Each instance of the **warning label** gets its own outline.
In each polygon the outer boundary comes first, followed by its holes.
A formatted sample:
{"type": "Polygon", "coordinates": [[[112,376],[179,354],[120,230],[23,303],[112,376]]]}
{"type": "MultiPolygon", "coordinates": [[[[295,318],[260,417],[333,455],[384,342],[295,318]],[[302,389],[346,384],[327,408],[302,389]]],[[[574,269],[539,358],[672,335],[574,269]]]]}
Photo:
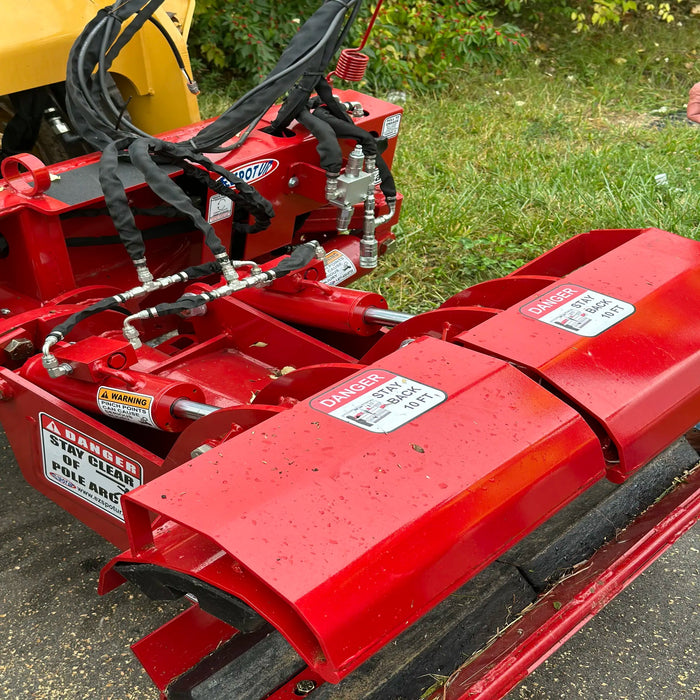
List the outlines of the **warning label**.
{"type": "Polygon", "coordinates": [[[634,313],[636,308],[630,303],[575,285],[562,285],[520,308],[522,314],[561,329],[586,337],[593,337],[598,335],[634,313]]]}
{"type": "Polygon", "coordinates": [[[403,114],[399,113],[386,118],[383,124],[381,135],[387,138],[392,138],[397,136],[399,132],[402,115],[403,114]]]}
{"type": "Polygon", "coordinates": [[[408,423],[446,400],[447,394],[440,390],[405,377],[384,370],[374,369],[367,371],[313,399],[309,404],[315,409],[368,431],[376,433],[389,433],[408,423]]]}
{"type": "Polygon", "coordinates": [[[353,276],[357,272],[356,268],[351,259],[339,250],[331,250],[325,255],[324,262],[326,276],[323,282],[329,285],[338,285],[353,276]]]}
{"type": "Polygon", "coordinates": [[[224,195],[220,194],[214,194],[209,198],[207,221],[210,223],[216,223],[231,217],[233,212],[233,201],[224,195]]]}
{"type": "Polygon", "coordinates": [[[153,400],[152,396],[101,386],[98,390],[97,401],[99,409],[104,415],[131,422],[156,427],[151,412],[153,400]]]}
{"type": "Polygon", "coordinates": [[[120,500],[122,495],[143,483],[143,474],[141,465],[111,448],[45,413],[39,413],[44,476],[47,480],[120,520],[124,521],[120,500]]]}

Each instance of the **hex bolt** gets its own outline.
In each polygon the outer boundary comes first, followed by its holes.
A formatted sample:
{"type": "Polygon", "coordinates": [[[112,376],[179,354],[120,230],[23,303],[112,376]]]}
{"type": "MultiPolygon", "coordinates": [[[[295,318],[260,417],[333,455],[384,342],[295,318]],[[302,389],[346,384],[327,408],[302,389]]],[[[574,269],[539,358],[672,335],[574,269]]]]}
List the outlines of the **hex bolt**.
{"type": "Polygon", "coordinates": [[[6,344],[3,348],[9,359],[15,362],[23,362],[34,354],[34,346],[31,340],[24,338],[20,338],[18,339],[13,339],[6,344]]]}
{"type": "Polygon", "coordinates": [[[4,316],[8,316],[11,315],[12,311],[10,309],[6,308],[0,308],[0,315],[4,316]]]}
{"type": "Polygon", "coordinates": [[[212,449],[212,446],[205,443],[199,446],[192,450],[191,454],[191,458],[195,458],[203,454],[212,449]]]}
{"type": "Polygon", "coordinates": [[[294,692],[296,695],[303,696],[307,695],[313,691],[316,687],[315,681],[307,679],[299,681],[296,685],[294,692]]]}
{"type": "Polygon", "coordinates": [[[287,184],[290,189],[294,189],[299,183],[299,178],[295,176],[294,176],[289,179],[289,180],[287,184]]]}

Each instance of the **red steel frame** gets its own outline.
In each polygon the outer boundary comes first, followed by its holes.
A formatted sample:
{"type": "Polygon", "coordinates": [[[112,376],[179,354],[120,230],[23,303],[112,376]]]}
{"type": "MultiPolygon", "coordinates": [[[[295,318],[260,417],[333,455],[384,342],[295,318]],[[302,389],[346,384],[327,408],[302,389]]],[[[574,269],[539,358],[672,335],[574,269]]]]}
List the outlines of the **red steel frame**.
{"type": "MultiPolygon", "coordinates": [[[[366,308],[387,305],[379,295],[327,287],[318,261],[270,287],[211,303],[206,316],[144,323],[140,330],[150,339],[175,331],[175,337],[135,352],[118,338],[121,316],[112,312],[92,318],[54,352],[74,366],[74,375],[50,381],[36,357],[26,362],[6,351],[0,374],[0,416],[27,480],[108,539],[129,549],[102,572],[101,593],[122,583],[119,564],[151,564],[203,581],[242,601],[280,629],[319,679],[336,683],[452,591],[600,478],[622,481],[694,424],[700,414],[700,302],[700,244],[656,229],[590,232],[573,238],[510,275],[463,291],[438,308],[382,333],[363,320],[366,308]],[[121,497],[126,523],[45,479],[41,441],[42,413],[142,467],[146,484],[121,497]],[[96,389],[102,385],[152,393],[159,433],[97,418],[96,389]],[[543,323],[538,316],[577,295],[591,305],[587,323],[612,314],[594,333],[582,332],[574,304],[563,321],[543,323]],[[177,395],[209,403],[220,410],[191,424],[172,418],[170,404],[177,395]],[[392,430],[373,429],[372,411],[391,415],[392,430]],[[353,402],[356,394],[367,396],[371,410],[353,402]],[[191,459],[194,447],[214,448],[191,459]]],[[[103,240],[114,234],[108,222],[74,215],[84,209],[100,210],[99,194],[68,205],[52,197],[44,170],[34,163],[33,185],[11,172],[18,191],[0,190],[0,222],[11,256],[0,260],[0,304],[11,312],[0,324],[4,349],[12,339],[38,348],[49,330],[87,302],[133,285],[133,270],[120,247],[103,240]],[[88,238],[90,247],[68,246],[88,238]]],[[[511,632],[476,661],[484,699],[511,687],[538,658],[549,653],[697,518],[697,472],[688,488],[679,487],[656,507],[658,529],[643,515],[637,547],[607,546],[591,560],[606,586],[583,573],[564,582],[556,595],[568,601],[556,615],[546,615],[548,596],[519,623],[530,631],[517,651],[508,646],[511,632]]],[[[231,170],[265,159],[276,163],[257,185],[281,213],[267,232],[247,239],[244,254],[270,264],[281,247],[317,237],[358,264],[359,238],[334,234],[335,209],[324,207],[324,173],[313,165],[314,140],[304,134],[280,140],[260,131],[245,154],[219,156],[231,170]],[[296,217],[311,212],[299,229],[296,217]]],[[[233,629],[195,606],[134,647],[160,688],[234,633],[233,629]],[[190,649],[175,640],[186,629],[190,649]]],[[[150,241],[148,255],[159,275],[207,259],[195,234],[150,241]]],[[[349,91],[344,99],[361,99],[370,113],[360,125],[377,133],[400,109],[349,91]]],[[[95,156],[50,168],[67,180],[94,171],[95,156]]],[[[128,188],[136,205],[153,204],[140,182],[128,188]]],[[[378,233],[383,248],[393,240],[388,222],[378,233]]],[[[170,134],[170,138],[189,138],[192,128],[170,134]]],[[[225,240],[231,221],[218,227],[225,240]]],[[[291,692],[292,680],[275,697],[291,692]]]]}
{"type": "MultiPolygon", "coordinates": [[[[382,337],[363,358],[366,368],[335,388],[336,392],[372,373],[386,370],[444,391],[447,401],[394,433],[368,436],[319,412],[317,388],[297,395],[298,404],[266,422],[264,431],[251,431],[217,447],[215,457],[196,459],[198,490],[190,497],[190,463],[124,498],[131,549],[115,561],[155,564],[184,572],[196,570],[198,577],[242,599],[276,625],[313,669],[327,681],[339,680],[416,618],[606,472],[615,481],[641,466],[640,444],[647,462],[694,423],[700,410],[700,391],[695,380],[700,360],[700,309],[693,303],[699,259],[698,244],[652,229],[630,231],[597,231],[574,238],[545,256],[550,274],[523,287],[517,279],[529,266],[491,285],[492,305],[478,308],[447,305],[402,324],[382,337]],[[590,338],[559,330],[522,315],[517,304],[501,312],[498,308],[517,285],[526,307],[556,291],[564,283],[627,299],[628,323],[609,322],[590,338]],[[270,446],[266,435],[273,434],[279,455],[266,455],[261,464],[284,477],[237,481],[236,496],[222,495],[220,479],[236,479],[233,461],[254,467],[270,446]],[[383,466],[377,509],[363,504],[378,478],[366,456],[388,454],[402,467],[394,478],[383,466]],[[566,415],[558,385],[588,390],[568,398],[594,429],[578,430],[566,415]],[[544,375],[555,379],[554,389],[531,382],[537,375],[515,353],[524,350],[539,355],[544,375]],[[657,324],[657,311],[683,308],[687,325],[672,331],[668,323],[657,324]],[[661,348],[633,365],[618,348],[623,343],[661,348]],[[445,491],[432,493],[421,480],[427,476],[441,481],[445,491]],[[473,473],[473,463],[462,457],[478,449],[483,472],[473,473]],[[485,339],[504,342],[513,351],[491,353],[485,339]],[[526,452],[502,453],[510,440],[527,447],[526,452]],[[591,357],[604,376],[589,383],[591,357]],[[423,501],[413,517],[406,508],[417,494],[423,501]],[[484,434],[482,428],[463,435],[458,425],[488,425],[484,434]],[[496,499],[492,504],[471,497],[481,489],[496,499]],[[329,453],[343,466],[326,474],[329,453]],[[310,432],[315,444],[307,449],[297,436],[310,432]],[[300,508],[300,503],[330,502],[320,510],[300,508]],[[492,353],[525,366],[519,373],[492,353]],[[347,498],[355,513],[336,506],[340,497],[347,498]],[[289,524],[284,532],[265,525],[280,521],[289,524]],[[151,513],[160,514],[160,528],[151,528],[151,513]],[[607,465],[594,466],[603,455],[602,446],[609,454],[607,465]],[[636,462],[616,462],[634,450],[636,462]],[[196,499],[208,502],[206,514],[197,509],[196,499]],[[357,542],[344,541],[340,531],[353,533],[357,542]],[[400,563],[411,560],[411,581],[400,563]],[[308,464],[318,465],[319,476],[309,475],[308,464]],[[609,437],[620,448],[617,454],[606,444],[609,437]],[[436,446],[450,444],[447,459],[436,446]],[[661,265],[648,251],[666,255],[661,265]],[[202,567],[202,560],[217,561],[217,567],[202,567]],[[329,518],[344,523],[341,530],[329,524],[329,518]],[[577,469],[578,455],[589,471],[577,469]],[[647,260],[632,270],[630,261],[647,260]],[[624,381],[638,387],[631,395],[624,381]],[[615,418],[608,421],[598,405],[615,418]]],[[[104,572],[103,590],[120,583],[115,573],[104,572]]]]}
{"type": "Polygon", "coordinates": [[[632,582],[700,519],[700,465],[686,476],[667,494],[603,547],[576,572],[554,587],[518,620],[514,622],[489,646],[452,675],[443,688],[432,695],[428,700],[495,700],[501,698],[550,656],[632,582]]]}

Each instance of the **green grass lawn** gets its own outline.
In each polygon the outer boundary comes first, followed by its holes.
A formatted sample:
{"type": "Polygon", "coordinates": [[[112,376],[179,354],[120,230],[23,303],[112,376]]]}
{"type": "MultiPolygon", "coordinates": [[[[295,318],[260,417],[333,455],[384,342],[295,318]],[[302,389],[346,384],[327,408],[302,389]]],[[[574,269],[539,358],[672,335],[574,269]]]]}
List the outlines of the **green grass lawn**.
{"type": "Polygon", "coordinates": [[[654,226],[699,239],[700,189],[697,182],[700,127],[688,126],[684,118],[668,119],[668,114],[684,109],[689,87],[700,78],[700,65],[694,47],[700,47],[700,21],[692,18],[679,27],[655,21],[632,22],[625,30],[579,35],[563,33],[549,37],[541,48],[495,67],[455,69],[454,86],[448,93],[407,100],[394,174],[405,199],[401,222],[396,229],[400,243],[381,263],[378,271],[358,284],[384,293],[391,307],[408,311],[426,310],[467,285],[505,274],[573,234],[596,228],[633,228],[654,226]],[[669,185],[658,187],[653,176],[665,172],[669,185]]]}

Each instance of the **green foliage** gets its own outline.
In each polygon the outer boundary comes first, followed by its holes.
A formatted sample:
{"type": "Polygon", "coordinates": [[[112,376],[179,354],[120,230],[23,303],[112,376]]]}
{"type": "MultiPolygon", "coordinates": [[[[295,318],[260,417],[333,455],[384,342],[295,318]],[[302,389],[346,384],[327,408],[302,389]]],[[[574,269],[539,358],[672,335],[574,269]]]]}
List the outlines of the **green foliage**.
{"type": "Polygon", "coordinates": [[[200,68],[205,65],[216,70],[225,70],[249,82],[257,83],[275,64],[279,56],[299,27],[319,6],[319,0],[296,0],[292,2],[280,0],[196,0],[195,18],[189,39],[190,51],[200,68]]]}
{"type": "Polygon", "coordinates": [[[670,23],[675,21],[676,15],[682,9],[683,1],[654,3],[650,2],[636,2],[636,0],[598,0],[592,4],[588,3],[584,6],[579,6],[571,10],[571,19],[575,23],[576,31],[585,31],[594,26],[601,26],[607,24],[619,24],[624,17],[635,14],[650,14],[665,22],[670,23]]]}
{"type": "MultiPolygon", "coordinates": [[[[491,4],[480,4],[475,0],[415,0],[415,2],[386,2],[383,6],[366,50],[371,60],[368,75],[370,86],[376,89],[402,88],[418,92],[445,87],[456,69],[482,61],[493,61],[502,54],[527,48],[527,38],[514,24],[498,22],[495,7],[515,13],[520,7],[520,0],[490,0],[491,4]]],[[[248,83],[256,82],[272,68],[280,54],[298,28],[321,4],[321,0],[198,0],[189,46],[196,65],[200,70],[204,67],[233,74],[248,83]]],[[[359,42],[373,7],[368,4],[356,26],[350,44],[359,42]]]]}
{"type": "Polygon", "coordinates": [[[385,294],[391,308],[414,312],[429,309],[466,286],[507,273],[574,234],[597,228],[636,228],[654,226],[700,240],[697,150],[700,127],[687,125],[684,107],[700,42],[700,22],[683,22],[681,27],[649,18],[628,20],[626,31],[542,33],[538,38],[549,49],[536,55],[507,57],[494,71],[475,66],[461,74],[453,87],[437,95],[408,97],[393,172],[404,199],[395,248],[380,263],[379,269],[356,285],[385,294]],[[654,176],[665,172],[669,184],[658,185],[654,176]]]}
{"type": "MultiPolygon", "coordinates": [[[[412,2],[389,2],[383,6],[366,50],[371,59],[368,74],[368,81],[374,89],[403,88],[419,93],[445,87],[458,69],[481,62],[493,62],[506,53],[523,50],[529,45],[525,34],[512,23],[498,23],[496,12],[472,0],[416,0],[412,2]]],[[[517,0],[506,0],[498,4],[514,10],[521,6],[517,0]]]]}

